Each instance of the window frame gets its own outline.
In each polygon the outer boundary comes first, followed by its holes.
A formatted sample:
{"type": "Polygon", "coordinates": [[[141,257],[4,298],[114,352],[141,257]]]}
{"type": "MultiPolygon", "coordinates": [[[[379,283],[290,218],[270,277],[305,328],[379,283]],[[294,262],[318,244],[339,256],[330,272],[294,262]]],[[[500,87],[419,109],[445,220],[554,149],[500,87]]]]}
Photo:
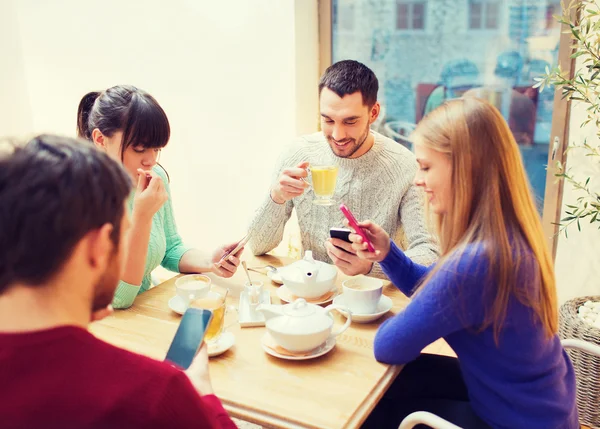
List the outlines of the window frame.
{"type": "Polygon", "coordinates": [[[394,27],[394,31],[403,34],[422,34],[427,32],[428,16],[427,18],[428,10],[428,0],[396,0],[395,5],[394,27]],[[414,9],[415,5],[423,5],[423,10],[422,14],[423,28],[414,28],[414,9]],[[398,9],[400,5],[407,5],[407,28],[398,28],[399,13],[398,9]]]}
{"type": "Polygon", "coordinates": [[[502,1],[500,0],[468,0],[467,3],[466,30],[472,32],[485,32],[492,33],[499,32],[504,21],[501,5],[502,1]],[[480,20],[480,27],[474,27],[471,25],[472,21],[472,6],[477,4],[481,5],[480,20]],[[488,17],[488,7],[493,3],[496,7],[496,27],[490,28],[487,27],[488,17]]]}

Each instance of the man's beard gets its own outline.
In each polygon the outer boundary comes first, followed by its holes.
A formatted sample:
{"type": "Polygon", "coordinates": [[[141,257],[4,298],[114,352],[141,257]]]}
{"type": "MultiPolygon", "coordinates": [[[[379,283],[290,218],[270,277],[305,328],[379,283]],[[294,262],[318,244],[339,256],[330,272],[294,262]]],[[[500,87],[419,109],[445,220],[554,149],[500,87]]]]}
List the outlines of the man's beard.
{"type": "Polygon", "coordinates": [[[92,312],[94,312],[105,308],[112,303],[115,291],[121,276],[121,269],[117,252],[113,251],[109,259],[106,269],[96,284],[94,290],[94,298],[92,304],[92,312]]]}
{"type": "Polygon", "coordinates": [[[357,143],[357,139],[350,139],[350,142],[348,148],[344,148],[344,151],[350,150],[348,154],[341,154],[336,151],[337,147],[334,140],[331,135],[327,135],[326,138],[327,139],[331,149],[336,156],[343,158],[349,158],[357,152],[362,146],[366,141],[369,136],[370,132],[370,125],[368,124],[364,133],[360,137],[357,143]]]}

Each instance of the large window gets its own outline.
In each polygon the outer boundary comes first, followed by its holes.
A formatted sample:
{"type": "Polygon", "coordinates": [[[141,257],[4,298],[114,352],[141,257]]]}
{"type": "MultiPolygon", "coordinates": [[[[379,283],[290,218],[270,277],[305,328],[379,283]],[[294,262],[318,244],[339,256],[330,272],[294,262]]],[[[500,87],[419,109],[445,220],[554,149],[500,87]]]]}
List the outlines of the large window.
{"type": "Polygon", "coordinates": [[[535,78],[543,74],[545,69],[556,64],[560,31],[550,14],[561,12],[555,0],[331,0],[333,8],[332,49],[332,60],[355,59],[364,63],[375,72],[379,80],[379,98],[384,112],[374,129],[394,139],[400,144],[411,145],[406,137],[423,116],[447,100],[465,95],[483,97],[496,106],[503,115],[520,147],[528,174],[541,206],[546,184],[546,168],[553,111],[553,91],[547,89],[541,93],[532,87],[535,78]],[[349,19],[344,11],[351,5],[354,12],[349,19]]]}
{"type": "Polygon", "coordinates": [[[473,30],[484,29],[499,29],[500,13],[500,1],[496,0],[469,0],[469,29],[473,30]]]}
{"type": "Polygon", "coordinates": [[[397,0],[396,5],[396,30],[425,30],[425,22],[426,2],[422,1],[411,1],[397,0]]]}
{"type": "Polygon", "coordinates": [[[333,25],[338,28],[342,31],[350,32],[354,30],[354,15],[355,11],[353,2],[348,1],[340,4],[336,2],[333,3],[333,25]]]}

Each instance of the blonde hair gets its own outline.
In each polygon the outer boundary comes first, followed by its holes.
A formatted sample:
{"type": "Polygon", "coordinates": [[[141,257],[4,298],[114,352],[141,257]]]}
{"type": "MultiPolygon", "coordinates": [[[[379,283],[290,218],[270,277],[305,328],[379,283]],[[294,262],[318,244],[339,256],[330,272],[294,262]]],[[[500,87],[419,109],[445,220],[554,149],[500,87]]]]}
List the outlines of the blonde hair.
{"type": "Polygon", "coordinates": [[[492,293],[492,303],[487,306],[482,330],[492,325],[496,342],[504,323],[510,298],[514,296],[523,304],[531,308],[543,326],[548,338],[557,332],[557,302],[553,266],[517,144],[509,128],[499,111],[486,101],[475,98],[462,98],[446,102],[430,113],[419,124],[412,135],[416,144],[447,154],[451,160],[452,205],[445,214],[435,215],[442,253],[440,261],[423,283],[424,287],[431,277],[446,263],[459,260],[469,243],[483,244],[488,260],[489,281],[497,286],[492,293]],[[533,255],[535,275],[531,285],[517,285],[517,276],[523,263],[530,265],[533,255]]]}

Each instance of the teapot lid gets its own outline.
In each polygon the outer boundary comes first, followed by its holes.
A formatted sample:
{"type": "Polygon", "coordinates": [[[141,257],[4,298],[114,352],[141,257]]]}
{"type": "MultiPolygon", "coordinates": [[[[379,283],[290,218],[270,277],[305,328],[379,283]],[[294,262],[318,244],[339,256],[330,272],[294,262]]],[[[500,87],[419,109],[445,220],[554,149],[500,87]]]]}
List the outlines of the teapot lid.
{"type": "Polygon", "coordinates": [[[300,298],[290,304],[283,306],[283,312],[286,316],[297,317],[302,317],[309,316],[315,313],[315,307],[307,303],[305,299],[300,298]]]}

